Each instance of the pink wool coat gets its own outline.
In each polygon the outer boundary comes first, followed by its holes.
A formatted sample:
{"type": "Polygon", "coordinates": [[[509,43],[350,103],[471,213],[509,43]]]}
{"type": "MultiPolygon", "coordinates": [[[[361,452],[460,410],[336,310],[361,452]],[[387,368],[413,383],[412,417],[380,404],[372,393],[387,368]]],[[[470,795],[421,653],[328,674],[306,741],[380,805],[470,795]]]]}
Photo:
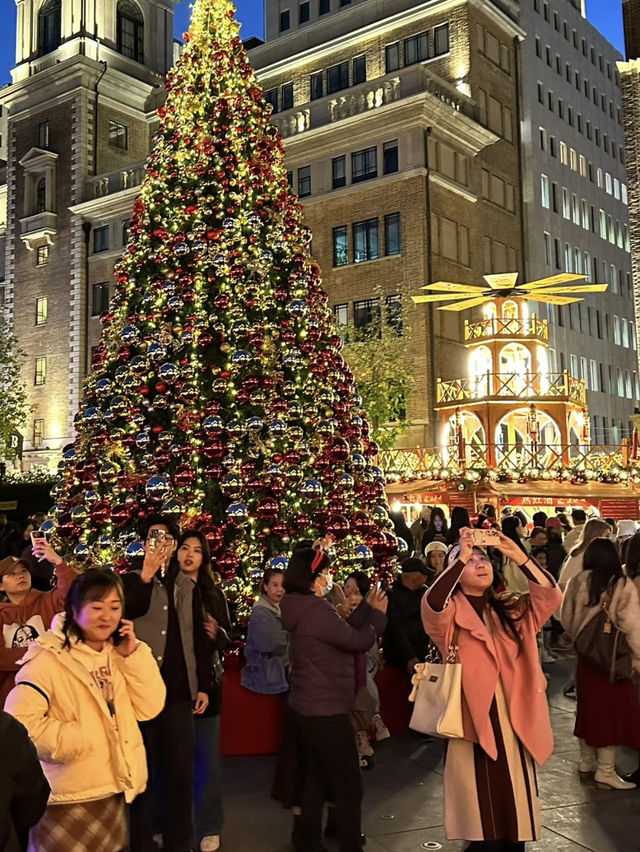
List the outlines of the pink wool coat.
{"type": "Polygon", "coordinates": [[[530,586],[531,607],[519,625],[523,641],[520,648],[505,632],[496,614],[490,609],[491,631],[481,622],[475,610],[462,593],[454,594],[443,611],[434,611],[429,604],[429,591],[424,596],[422,602],[422,618],[425,630],[445,657],[454,632],[454,625],[458,626],[459,661],[462,665],[463,718],[465,739],[479,744],[493,760],[497,759],[497,748],[489,713],[500,675],[513,729],[538,765],[544,764],[553,751],[553,740],[546,694],[546,680],[540,666],[536,635],[562,601],[562,593],[556,585],[547,589],[531,581],[530,586]]]}

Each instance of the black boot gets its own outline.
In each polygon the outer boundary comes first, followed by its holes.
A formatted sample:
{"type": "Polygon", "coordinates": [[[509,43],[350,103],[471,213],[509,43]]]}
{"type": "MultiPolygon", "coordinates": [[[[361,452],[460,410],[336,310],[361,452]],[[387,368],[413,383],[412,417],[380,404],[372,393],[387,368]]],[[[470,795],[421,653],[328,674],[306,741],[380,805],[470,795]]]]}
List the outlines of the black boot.
{"type": "Polygon", "coordinates": [[[622,776],[624,781],[637,784],[635,785],[640,787],[640,764],[637,769],[633,773],[629,773],[622,776]]]}

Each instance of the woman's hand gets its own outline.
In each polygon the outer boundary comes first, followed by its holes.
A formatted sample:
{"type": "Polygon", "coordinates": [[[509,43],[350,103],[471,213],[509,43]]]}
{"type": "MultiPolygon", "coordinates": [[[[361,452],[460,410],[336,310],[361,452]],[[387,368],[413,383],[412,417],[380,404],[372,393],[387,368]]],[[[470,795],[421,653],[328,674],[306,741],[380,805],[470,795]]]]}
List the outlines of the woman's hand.
{"type": "Polygon", "coordinates": [[[498,538],[498,540],[494,546],[507,558],[510,559],[518,565],[523,565],[528,561],[529,557],[514,541],[499,531],[496,531],[498,538]]]}
{"type": "Polygon", "coordinates": [[[206,633],[208,637],[211,641],[215,641],[217,637],[218,633],[218,623],[211,615],[207,613],[204,623],[204,628],[206,633]]]}
{"type": "Polygon", "coordinates": [[[386,614],[388,604],[388,598],[385,592],[374,585],[367,596],[366,601],[371,608],[386,614]]]}
{"type": "Polygon", "coordinates": [[[122,619],[118,631],[121,638],[119,643],[114,645],[116,652],[125,658],[131,655],[135,650],[137,646],[137,640],[135,636],[133,622],[130,620],[122,619]]]}
{"type": "Polygon", "coordinates": [[[32,547],[33,555],[37,558],[38,562],[47,561],[53,565],[56,566],[63,562],[62,556],[58,555],[46,538],[42,538],[40,539],[36,539],[32,547]]]}
{"type": "Polygon", "coordinates": [[[174,542],[160,541],[153,550],[147,546],[145,553],[141,575],[142,582],[149,583],[166,562],[168,561],[171,555],[174,542]]]}
{"type": "Polygon", "coordinates": [[[197,695],[193,712],[194,715],[202,715],[208,707],[209,703],[209,699],[206,693],[198,692],[197,695]]]}
{"type": "Polygon", "coordinates": [[[471,557],[473,546],[473,529],[466,527],[460,530],[460,538],[459,547],[460,545],[459,559],[463,564],[467,563],[471,557]]]}

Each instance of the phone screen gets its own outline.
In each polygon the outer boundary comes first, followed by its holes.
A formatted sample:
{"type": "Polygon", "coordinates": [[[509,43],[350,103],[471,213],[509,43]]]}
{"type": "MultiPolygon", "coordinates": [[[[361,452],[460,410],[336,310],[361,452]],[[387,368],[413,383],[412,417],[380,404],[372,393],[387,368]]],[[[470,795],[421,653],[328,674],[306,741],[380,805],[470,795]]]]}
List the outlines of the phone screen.
{"type": "Polygon", "coordinates": [[[43,531],[39,530],[35,530],[30,533],[31,540],[33,545],[35,545],[37,541],[41,541],[46,540],[46,535],[43,531]]]}

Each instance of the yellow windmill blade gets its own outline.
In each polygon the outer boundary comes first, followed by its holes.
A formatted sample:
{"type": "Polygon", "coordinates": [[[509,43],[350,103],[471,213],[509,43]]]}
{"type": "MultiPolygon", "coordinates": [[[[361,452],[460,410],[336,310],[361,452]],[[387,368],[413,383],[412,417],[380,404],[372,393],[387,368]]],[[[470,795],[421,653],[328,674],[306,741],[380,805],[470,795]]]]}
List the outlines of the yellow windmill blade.
{"type": "Polygon", "coordinates": [[[501,274],[492,274],[483,276],[484,280],[488,283],[492,290],[502,290],[513,289],[516,285],[518,277],[518,273],[505,273],[501,274]]]}
{"type": "Polygon", "coordinates": [[[459,292],[470,293],[483,292],[484,288],[479,285],[458,283],[445,281],[440,281],[426,286],[421,289],[430,290],[452,292],[461,293],[459,292]]]}
{"type": "MultiPolygon", "coordinates": [[[[608,284],[586,284],[584,285],[578,285],[551,287],[545,288],[542,292],[542,294],[557,294],[561,295],[567,293],[598,293],[605,292],[608,288],[608,284]]],[[[537,290],[526,295],[530,298],[532,297],[537,298],[540,294],[537,290]]]]}
{"type": "Polygon", "coordinates": [[[582,280],[586,282],[586,276],[581,274],[572,274],[563,273],[523,284],[518,289],[527,290],[535,290],[541,288],[546,288],[550,286],[556,286],[582,280]]]}
{"type": "Polygon", "coordinates": [[[415,304],[438,302],[439,301],[456,300],[467,297],[476,296],[476,293],[469,294],[465,293],[438,293],[440,294],[419,295],[411,297],[415,304]]]}
{"type": "Polygon", "coordinates": [[[533,293],[522,294],[522,297],[528,301],[536,301],[544,303],[559,305],[566,305],[577,302],[584,301],[584,299],[577,297],[567,297],[559,295],[548,295],[543,292],[537,292],[533,293]]]}
{"type": "Polygon", "coordinates": [[[458,312],[478,306],[487,302],[488,300],[487,295],[474,298],[468,299],[452,304],[439,306],[438,310],[445,310],[458,312]]]}

